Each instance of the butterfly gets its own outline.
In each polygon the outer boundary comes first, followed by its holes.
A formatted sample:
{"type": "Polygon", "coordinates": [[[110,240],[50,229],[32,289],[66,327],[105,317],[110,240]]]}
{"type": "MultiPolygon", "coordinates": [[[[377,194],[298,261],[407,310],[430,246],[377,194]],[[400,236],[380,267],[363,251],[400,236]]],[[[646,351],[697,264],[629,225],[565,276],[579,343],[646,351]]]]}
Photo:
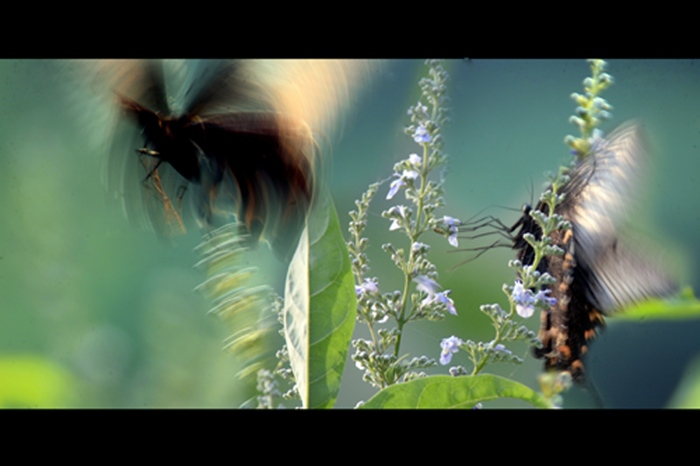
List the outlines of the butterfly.
{"type": "MultiPolygon", "coordinates": [[[[558,281],[551,287],[551,297],[556,298],[556,305],[542,311],[539,335],[544,347],[535,350],[536,357],[545,359],[545,368],[570,373],[575,382],[585,381],[583,359],[593,338],[604,325],[604,318],[631,304],[647,298],[669,296],[677,291],[677,285],[662,266],[627,243],[622,225],[632,210],[636,192],[641,185],[641,178],[648,151],[640,123],[633,121],[622,125],[605,138],[596,138],[588,155],[577,162],[569,172],[570,180],[559,190],[566,195],[563,201],[554,210],[571,223],[571,229],[559,230],[552,233],[552,243],[564,251],[563,255],[545,256],[538,266],[538,272],[547,272],[558,281]]],[[[531,206],[525,205],[520,219],[509,229],[513,235],[513,247],[517,251],[517,258],[525,265],[533,264],[534,250],[523,238],[524,233],[531,233],[539,240],[543,232],[530,214],[531,206]]],[[[541,202],[535,208],[549,215],[547,206],[541,202]]]]}
{"type": "Polygon", "coordinates": [[[265,239],[280,259],[287,260],[294,251],[317,186],[321,150],[316,135],[330,127],[347,100],[356,66],[342,62],[291,61],[275,67],[268,63],[248,60],[205,60],[175,64],[158,60],[110,62],[104,67],[110,75],[120,120],[110,160],[110,178],[122,174],[126,182],[121,190],[131,214],[144,205],[148,224],[164,237],[184,227],[182,200],[189,196],[196,221],[205,227],[228,222],[234,215],[254,243],[265,239]],[[146,189],[134,188],[133,179],[138,179],[146,189]]]}

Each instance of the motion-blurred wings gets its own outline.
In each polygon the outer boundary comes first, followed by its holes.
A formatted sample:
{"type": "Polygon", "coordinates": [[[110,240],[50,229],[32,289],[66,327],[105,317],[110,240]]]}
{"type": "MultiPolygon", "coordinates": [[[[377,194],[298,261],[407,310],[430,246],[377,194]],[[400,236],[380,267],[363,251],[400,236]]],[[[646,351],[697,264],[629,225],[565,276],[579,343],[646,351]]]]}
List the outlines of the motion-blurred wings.
{"type": "MultiPolygon", "coordinates": [[[[581,360],[599,327],[605,323],[603,317],[642,299],[670,295],[676,291],[677,286],[660,265],[626,243],[621,226],[632,210],[637,191],[641,185],[642,173],[648,154],[641,128],[637,122],[630,122],[622,125],[605,139],[595,140],[590,154],[576,165],[570,173],[570,181],[560,190],[567,196],[555,210],[572,224],[571,230],[558,231],[552,234],[553,243],[565,251],[564,256],[547,256],[539,265],[540,272],[549,272],[558,282],[553,286],[551,296],[557,299],[556,305],[542,313],[540,335],[544,348],[534,351],[537,357],[546,358],[545,367],[570,372],[576,381],[583,381],[583,364],[581,360]]],[[[529,216],[529,209],[525,209],[523,216],[511,230],[520,229],[514,237],[513,247],[518,250],[518,258],[526,265],[533,262],[533,250],[522,236],[529,232],[540,238],[542,233],[539,227],[529,216]]],[[[540,202],[537,209],[547,213],[547,206],[540,202]]]]}
{"type": "Polygon", "coordinates": [[[159,233],[165,236],[184,228],[182,201],[188,198],[198,223],[208,226],[229,221],[226,217],[233,215],[243,224],[253,240],[267,240],[278,257],[287,259],[294,250],[317,185],[321,159],[318,135],[326,136],[331,132],[347,107],[352,92],[358,88],[371,66],[365,62],[303,60],[299,61],[201,60],[190,62],[110,61],[102,64],[102,72],[109,78],[121,116],[115,133],[109,171],[112,187],[119,178],[129,217],[139,216],[144,210],[147,222],[159,233]]]}

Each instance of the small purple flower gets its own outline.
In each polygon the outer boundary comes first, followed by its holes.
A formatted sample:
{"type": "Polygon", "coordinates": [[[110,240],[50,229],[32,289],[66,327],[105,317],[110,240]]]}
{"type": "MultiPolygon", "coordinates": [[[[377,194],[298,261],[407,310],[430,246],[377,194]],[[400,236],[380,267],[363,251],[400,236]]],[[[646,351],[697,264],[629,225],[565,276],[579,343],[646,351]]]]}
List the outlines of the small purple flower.
{"type": "Polygon", "coordinates": [[[433,299],[433,302],[440,302],[446,304],[449,312],[454,315],[457,315],[456,309],[454,303],[454,301],[447,296],[453,291],[451,290],[446,290],[443,292],[437,293],[433,299]]]}
{"type": "Polygon", "coordinates": [[[534,297],[535,300],[541,300],[545,302],[546,302],[549,307],[553,307],[556,303],[557,302],[556,298],[552,297],[548,297],[547,294],[551,293],[551,289],[541,289],[534,297]]]}
{"type": "Polygon", "coordinates": [[[442,348],[442,351],[439,360],[442,365],[446,365],[450,363],[453,354],[459,352],[459,345],[465,344],[462,340],[454,336],[443,339],[440,344],[442,348]]]}
{"type": "Polygon", "coordinates": [[[401,176],[402,179],[408,179],[415,180],[419,175],[420,174],[413,170],[404,170],[401,176]]]}
{"type": "Polygon", "coordinates": [[[526,294],[521,281],[517,279],[513,288],[512,295],[513,300],[517,302],[521,302],[525,300],[526,294]]]}
{"type": "Polygon", "coordinates": [[[453,290],[446,290],[440,293],[437,289],[441,288],[439,284],[426,276],[421,275],[414,278],[414,281],[418,283],[416,290],[425,292],[429,295],[421,301],[421,305],[427,305],[431,303],[442,303],[446,305],[449,312],[454,315],[457,315],[456,309],[453,300],[448,296],[453,290]]]}
{"type": "Polygon", "coordinates": [[[355,288],[357,297],[360,298],[364,294],[370,293],[375,294],[379,294],[379,289],[376,283],[369,279],[365,279],[361,285],[356,285],[355,288]]]}
{"type": "Polygon", "coordinates": [[[414,242],[412,246],[412,250],[413,252],[417,252],[421,250],[425,250],[427,253],[430,249],[430,246],[424,243],[420,242],[414,242]]]}
{"type": "Polygon", "coordinates": [[[420,167],[422,164],[422,158],[416,154],[414,153],[409,156],[409,163],[416,166],[416,167],[420,167]]]}
{"type": "Polygon", "coordinates": [[[489,344],[495,349],[501,351],[505,352],[506,353],[511,354],[513,353],[509,350],[503,345],[499,343],[494,346],[493,345],[493,339],[489,344]]]}
{"type": "Polygon", "coordinates": [[[535,313],[534,305],[535,299],[532,293],[529,289],[524,289],[521,281],[516,281],[512,293],[513,300],[516,304],[516,311],[522,318],[529,318],[535,313]]]}
{"type": "Polygon", "coordinates": [[[433,280],[424,275],[420,275],[412,279],[418,284],[416,289],[427,293],[431,299],[437,293],[439,288],[441,288],[439,284],[433,280]]]}
{"type": "MultiPolygon", "coordinates": [[[[392,217],[397,213],[402,219],[406,219],[406,206],[402,205],[394,206],[390,208],[388,212],[392,217]]],[[[401,228],[398,218],[393,218],[392,223],[389,228],[390,232],[401,228]]]]}
{"type": "Polygon", "coordinates": [[[392,199],[398,191],[398,190],[407,185],[407,179],[415,180],[419,175],[418,173],[412,170],[404,170],[401,175],[395,174],[398,178],[391,183],[389,192],[388,193],[386,199],[392,199]]]}
{"type": "Polygon", "coordinates": [[[429,135],[427,130],[423,124],[420,124],[416,130],[415,131],[413,137],[414,137],[414,141],[418,143],[426,143],[431,141],[431,136],[429,135]]]}
{"type": "Polygon", "coordinates": [[[391,183],[389,192],[388,193],[386,197],[386,199],[392,199],[401,187],[405,186],[406,182],[399,178],[398,178],[391,183]]]}
{"type": "Polygon", "coordinates": [[[533,305],[531,304],[526,305],[522,304],[517,304],[516,307],[516,311],[520,316],[524,318],[528,318],[532,316],[533,315],[535,310],[533,305]]]}
{"type": "Polygon", "coordinates": [[[448,242],[454,247],[458,247],[458,240],[457,236],[458,230],[456,225],[461,224],[461,220],[445,215],[443,218],[443,223],[447,225],[449,234],[448,238],[448,242]]]}
{"type": "Polygon", "coordinates": [[[449,235],[448,240],[449,244],[453,246],[454,247],[458,247],[458,241],[456,232],[449,235]]]}

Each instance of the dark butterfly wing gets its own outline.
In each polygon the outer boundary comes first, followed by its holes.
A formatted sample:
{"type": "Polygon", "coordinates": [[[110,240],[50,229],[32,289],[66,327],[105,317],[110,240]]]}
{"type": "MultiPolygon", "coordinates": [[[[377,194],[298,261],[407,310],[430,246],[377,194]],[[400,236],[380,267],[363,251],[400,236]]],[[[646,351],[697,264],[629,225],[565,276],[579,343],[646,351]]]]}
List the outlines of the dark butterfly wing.
{"type": "MultiPolygon", "coordinates": [[[[319,166],[319,148],[313,136],[321,132],[326,135],[350,100],[351,90],[358,88],[370,66],[365,62],[292,60],[279,63],[256,61],[198,60],[176,69],[180,87],[166,88],[158,62],[144,62],[142,66],[113,67],[115,87],[123,125],[131,127],[121,139],[130,140],[136,134],[143,141],[131,147],[138,152],[137,176],[131,162],[124,168],[119,160],[114,163],[130,185],[123,190],[126,201],[137,199],[133,178],[146,186],[147,200],[148,220],[157,231],[165,230],[155,225],[159,216],[177,228],[184,225],[179,207],[184,195],[192,200],[198,220],[208,226],[229,215],[236,215],[254,239],[268,239],[278,257],[285,258],[292,250],[315,190],[315,172],[319,166]],[[165,105],[167,95],[178,96],[170,106],[165,105]],[[156,212],[159,200],[165,214],[156,212]]],[[[136,161],[136,157],[115,150],[112,159],[118,158],[136,161]]]]}
{"type": "Polygon", "coordinates": [[[204,224],[211,225],[216,215],[225,217],[234,212],[255,240],[262,239],[268,241],[277,255],[283,259],[288,258],[295,249],[314,190],[314,160],[318,156],[314,139],[309,129],[303,122],[278,114],[266,112],[247,112],[213,115],[187,125],[183,130],[183,134],[199,151],[200,184],[206,195],[198,209],[199,218],[204,224]]]}
{"type": "Polygon", "coordinates": [[[107,86],[111,92],[126,96],[143,106],[162,115],[169,115],[171,111],[168,102],[166,91],[165,75],[162,60],[107,60],[95,62],[92,72],[95,76],[92,84],[98,87],[107,86]]]}
{"type": "Polygon", "coordinates": [[[254,108],[262,111],[263,98],[266,94],[262,87],[257,83],[254,74],[254,70],[249,61],[237,60],[199,60],[191,68],[191,74],[192,78],[184,97],[186,105],[183,113],[192,116],[235,110],[239,111],[254,108]]]}
{"type": "MultiPolygon", "coordinates": [[[[120,198],[127,218],[133,223],[146,226],[156,232],[159,237],[166,238],[184,233],[189,209],[182,209],[186,191],[191,199],[197,190],[196,186],[191,186],[171,165],[164,163],[154,155],[157,144],[152,141],[150,137],[154,128],[159,129],[162,124],[161,114],[151,110],[143,105],[120,94],[116,94],[116,98],[121,108],[121,112],[113,130],[106,174],[107,188],[112,196],[120,198]]],[[[144,95],[145,100],[153,101],[144,95]]]]}
{"type": "Polygon", "coordinates": [[[165,119],[127,99],[122,98],[122,105],[143,130],[146,142],[144,151],[139,155],[142,168],[140,178],[145,180],[146,203],[149,223],[162,232],[161,221],[172,230],[184,229],[182,199],[186,191],[194,205],[194,213],[200,224],[208,228],[220,223],[231,222],[233,215],[244,224],[253,241],[267,240],[280,259],[286,260],[295,249],[314,190],[314,158],[318,155],[313,137],[309,129],[303,122],[272,112],[241,112],[212,115],[184,120],[165,119]]]}
{"type": "Polygon", "coordinates": [[[169,237],[183,233],[187,209],[181,208],[187,184],[178,173],[167,164],[158,164],[158,158],[135,152],[140,149],[148,149],[149,143],[146,128],[159,127],[161,119],[169,116],[172,112],[168,104],[164,66],[162,60],[105,60],[92,63],[92,73],[97,76],[91,82],[99,88],[104,88],[118,105],[111,133],[105,176],[106,188],[111,198],[120,199],[127,218],[133,223],[146,226],[156,232],[159,237],[169,237]]]}
{"type": "Polygon", "coordinates": [[[147,60],[144,65],[143,78],[141,82],[142,87],[141,92],[142,96],[138,100],[150,108],[162,114],[170,114],[170,109],[167,100],[167,96],[165,90],[165,81],[162,64],[153,60],[147,60]]]}
{"type": "MultiPolygon", "coordinates": [[[[581,360],[598,328],[604,324],[603,316],[648,297],[668,296],[678,288],[662,268],[625,244],[621,238],[622,232],[621,225],[630,213],[647,154],[646,147],[638,122],[623,124],[605,140],[600,139],[594,142],[592,153],[570,172],[570,181],[561,189],[566,195],[565,201],[558,205],[556,212],[571,222],[573,229],[555,232],[552,236],[553,242],[565,251],[564,256],[548,256],[540,263],[539,270],[548,272],[558,281],[552,288],[552,296],[558,299],[556,305],[542,313],[540,336],[544,348],[535,351],[536,357],[545,358],[545,367],[570,372],[575,381],[583,381],[583,365],[581,360]]],[[[514,248],[518,250],[518,258],[525,264],[533,263],[533,250],[523,239],[523,234],[529,232],[540,238],[542,233],[526,212],[513,229],[520,227],[520,231],[514,236],[514,248]]],[[[547,213],[547,207],[541,203],[537,208],[547,213]]]]}
{"type": "Polygon", "coordinates": [[[132,183],[122,191],[129,216],[140,218],[141,210],[138,206],[145,206],[145,221],[158,232],[166,236],[184,230],[182,201],[186,192],[194,207],[195,214],[200,223],[211,227],[216,215],[221,214],[224,221],[231,221],[230,215],[237,215],[245,224],[254,239],[269,239],[278,257],[287,258],[300,231],[313,191],[313,165],[310,159],[316,154],[310,130],[302,123],[272,112],[239,112],[199,116],[198,113],[240,104],[255,85],[246,85],[242,63],[217,61],[203,66],[202,78],[191,85],[187,96],[189,113],[174,117],[165,104],[165,87],[161,63],[148,61],[140,67],[130,67],[118,88],[151,104],[153,109],[121,94],[117,94],[117,100],[125,118],[120,119],[120,132],[114,136],[115,147],[110,158],[110,172],[123,173],[123,183],[132,183]],[[140,148],[142,152],[133,156],[123,155],[140,148]],[[135,186],[135,179],[144,186],[135,186]]]}

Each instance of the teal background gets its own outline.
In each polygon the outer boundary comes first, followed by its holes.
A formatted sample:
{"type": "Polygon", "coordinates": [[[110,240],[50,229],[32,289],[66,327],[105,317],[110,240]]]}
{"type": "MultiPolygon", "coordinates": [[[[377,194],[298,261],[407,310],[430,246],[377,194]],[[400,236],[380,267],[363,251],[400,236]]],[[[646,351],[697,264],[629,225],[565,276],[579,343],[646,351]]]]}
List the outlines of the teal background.
{"type": "MultiPolygon", "coordinates": [[[[229,329],[207,313],[210,304],[193,290],[204,278],[203,272],[192,267],[198,259],[193,249],[201,240],[195,228],[173,245],[160,241],[150,232],[130,226],[116,205],[104,196],[101,149],[106,140],[98,116],[68,81],[76,78],[61,61],[1,60],[0,65],[0,269],[0,404],[17,406],[120,407],[236,407],[254,394],[252,387],[235,378],[241,364],[220,350],[229,329]],[[46,385],[49,396],[20,399],[9,395],[28,354],[48,363],[55,371],[32,384],[46,385]]],[[[463,219],[490,214],[511,225],[518,217],[520,205],[538,197],[547,178],[542,175],[570,158],[563,137],[577,132],[567,120],[576,107],[569,94],[582,91],[581,81],[591,73],[585,60],[473,60],[447,60],[452,124],[443,131],[450,160],[446,184],[446,214],[463,219]]],[[[700,120],[700,63],[692,60],[608,60],[615,84],[602,95],[613,105],[613,119],[603,127],[604,132],[633,117],[642,120],[653,147],[653,163],[630,228],[662,247],[681,284],[698,289],[699,166],[700,120]]],[[[349,221],[347,214],[368,184],[391,176],[393,164],[419,149],[402,131],[408,120],[405,110],[420,97],[417,82],[426,71],[421,60],[388,60],[347,115],[342,135],[334,141],[329,181],[342,225],[349,221]]],[[[610,325],[591,350],[588,365],[592,380],[609,407],[664,407],[688,362],[700,349],[698,323],[624,323],[609,319],[610,325]]],[[[447,253],[451,248],[442,236],[425,237],[433,246],[431,256],[440,271],[440,284],[451,290],[459,315],[438,323],[421,323],[407,327],[404,351],[438,358],[440,339],[451,335],[488,341],[494,336],[488,320],[477,308],[483,303],[504,302],[501,286],[515,278],[505,263],[515,255],[509,248],[494,249],[474,262],[449,270],[469,256],[447,253]]],[[[373,202],[369,227],[371,274],[379,277],[382,292],[400,288],[401,279],[380,246],[387,241],[405,247],[403,236],[388,231],[390,222],[380,216],[392,204],[384,199],[388,183],[373,202]]],[[[487,371],[513,377],[534,388],[541,365],[522,345],[510,348],[526,357],[523,366],[493,365],[487,371]]],[[[350,360],[337,406],[350,407],[373,394],[350,360]]],[[[576,389],[566,397],[566,406],[591,406],[587,394],[576,389]]],[[[268,273],[281,292],[281,273],[271,258],[268,273]]],[[[469,364],[460,354],[452,362],[469,364]]],[[[537,330],[537,317],[527,323],[537,330]]],[[[505,401],[497,406],[522,406],[505,401]]],[[[431,373],[446,373],[440,366],[431,373]]],[[[405,202],[400,193],[393,201],[405,202]]]]}

